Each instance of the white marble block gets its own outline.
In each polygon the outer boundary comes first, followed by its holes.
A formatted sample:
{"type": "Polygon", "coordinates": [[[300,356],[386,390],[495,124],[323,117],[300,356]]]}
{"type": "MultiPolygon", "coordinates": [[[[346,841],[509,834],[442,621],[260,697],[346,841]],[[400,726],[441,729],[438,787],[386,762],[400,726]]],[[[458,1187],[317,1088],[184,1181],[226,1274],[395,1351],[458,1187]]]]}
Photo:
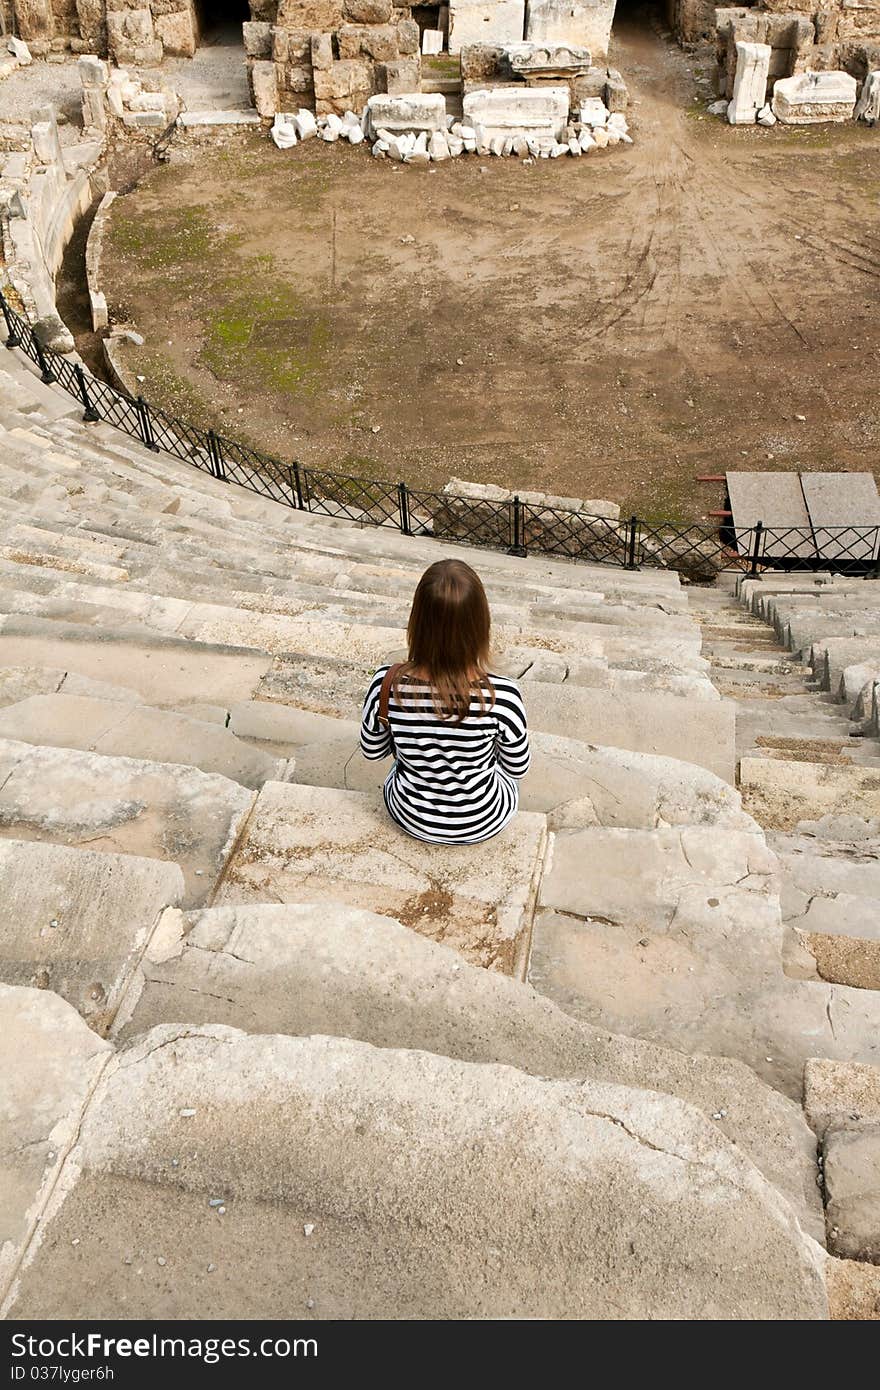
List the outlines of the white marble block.
{"type": "Polygon", "coordinates": [[[860,120],[871,126],[880,123],[880,69],[868,73],[863,84],[861,93],[854,113],[855,119],[860,120]]]}
{"type": "Polygon", "coordinates": [[[521,42],[524,36],[525,24],[525,0],[450,0],[448,45],[450,53],[458,53],[463,46],[471,44],[485,44],[503,46],[521,42]]]}
{"type": "Polygon", "coordinates": [[[375,132],[382,129],[394,134],[406,131],[425,131],[446,130],[446,103],[442,94],[411,93],[397,96],[378,94],[369,97],[367,104],[371,128],[375,132]]]}
{"type": "Polygon", "coordinates": [[[765,43],[736,42],[737,60],[733,96],[728,108],[728,121],[732,124],[755,124],[758,112],[765,104],[771,47],[765,43]]]}
{"type": "Polygon", "coordinates": [[[785,124],[807,124],[823,122],[842,122],[852,119],[856,102],[857,86],[856,79],[844,71],[805,72],[793,77],[778,80],[774,87],[772,109],[778,120],[785,124]]]}
{"type": "Polygon", "coordinates": [[[506,86],[467,93],[463,100],[464,122],[480,129],[486,142],[498,136],[515,138],[535,133],[551,135],[558,140],[568,122],[570,91],[568,87],[550,87],[524,88],[506,86]]]}
{"type": "Polygon", "coordinates": [[[563,0],[529,0],[525,36],[528,41],[538,44],[558,43],[591,49],[594,61],[604,62],[607,57],[608,48],[616,0],[563,0]]]}
{"type": "Polygon", "coordinates": [[[431,30],[425,29],[422,34],[421,52],[425,55],[433,55],[442,54],[445,36],[442,30],[431,30]]]}

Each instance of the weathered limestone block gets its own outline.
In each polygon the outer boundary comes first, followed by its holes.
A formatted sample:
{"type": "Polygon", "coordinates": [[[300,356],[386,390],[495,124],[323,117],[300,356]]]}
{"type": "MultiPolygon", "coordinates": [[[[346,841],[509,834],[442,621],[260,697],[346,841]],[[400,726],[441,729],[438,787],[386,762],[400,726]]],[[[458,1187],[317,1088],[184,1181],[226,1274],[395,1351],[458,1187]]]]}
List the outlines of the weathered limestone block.
{"type": "Polygon", "coordinates": [[[460,52],[461,75],[465,91],[475,86],[486,85],[501,81],[510,81],[513,77],[505,46],[493,44],[474,43],[464,45],[460,52]]]}
{"type": "Polygon", "coordinates": [[[536,44],[556,43],[569,44],[590,49],[598,59],[605,60],[607,54],[616,0],[574,0],[529,0],[525,39],[536,44]]]}
{"type": "Polygon", "coordinates": [[[353,59],[364,55],[378,62],[387,62],[396,60],[399,54],[397,29],[395,25],[374,26],[361,26],[345,25],[340,28],[337,35],[340,59],[353,59]]]}
{"type": "Polygon", "coordinates": [[[835,1254],[847,1258],[880,1263],[880,1125],[859,1123],[826,1132],[824,1144],[826,1197],[826,1217],[829,1233],[829,1245],[835,1254]]]}
{"type": "Polygon", "coordinates": [[[255,60],[249,68],[249,79],[252,95],[253,104],[260,115],[265,118],[272,118],[278,109],[278,88],[275,64],[270,61],[255,60]]]}
{"type": "Polygon", "coordinates": [[[109,69],[107,63],[93,55],[83,55],[78,60],[77,67],[83,89],[98,89],[102,91],[106,88],[109,82],[109,69]]]}
{"type": "Polygon", "coordinates": [[[51,0],[15,0],[15,15],[19,37],[29,43],[35,40],[51,40],[55,35],[55,20],[51,0]]]}
{"type": "Polygon", "coordinates": [[[35,157],[39,162],[48,166],[58,166],[63,170],[64,166],[62,153],[57,128],[54,121],[38,121],[31,127],[31,135],[35,157]]]}
{"type": "Polygon", "coordinates": [[[732,99],[728,108],[728,121],[732,124],[752,124],[756,122],[758,111],[765,105],[768,73],[771,50],[768,44],[737,42],[736,47],[737,57],[736,74],[732,99]]]}
{"type": "Polygon", "coordinates": [[[397,96],[383,95],[372,95],[367,104],[372,132],[384,129],[394,134],[407,131],[425,131],[429,133],[446,128],[446,103],[442,94],[411,93],[397,96]]]}
{"type": "Polygon", "coordinates": [[[854,114],[855,120],[860,120],[871,126],[876,125],[880,120],[880,69],[868,73],[863,84],[861,93],[854,114]]]}
{"type": "Polygon", "coordinates": [[[592,67],[592,58],[589,49],[569,44],[549,43],[542,45],[530,42],[508,46],[506,56],[514,75],[527,81],[531,78],[547,79],[554,78],[565,80],[569,77],[587,72],[592,67]]]}
{"type": "Polygon", "coordinates": [[[402,96],[419,91],[421,79],[420,55],[416,54],[378,66],[377,73],[380,85],[384,85],[387,95],[402,96]]]}
{"type": "Polygon", "coordinates": [[[0,1302],[55,1184],[71,1145],[75,1142],[86,1102],[113,1051],[111,1045],[96,1035],[58,995],[44,989],[15,988],[0,984],[0,1072],[3,1096],[0,1117],[0,1302]]]}
{"type": "Polygon", "coordinates": [[[856,79],[844,71],[810,72],[776,82],[773,94],[772,111],[783,124],[806,124],[822,122],[843,122],[853,118],[857,91],[856,79]]]}
{"type": "Polygon", "coordinates": [[[463,99],[464,122],[469,125],[480,127],[486,139],[509,136],[530,135],[535,133],[552,135],[559,140],[568,121],[570,96],[568,87],[515,88],[505,87],[468,92],[463,99]]]}
{"type": "Polygon", "coordinates": [[[275,23],[277,27],[296,31],[331,32],[339,28],[344,21],[344,9],[342,0],[280,0],[275,23]]]}
{"type": "Polygon", "coordinates": [[[610,68],[607,71],[607,78],[604,89],[604,100],[609,113],[625,112],[628,106],[628,91],[625,81],[618,70],[610,68]]]}
{"type": "Polygon", "coordinates": [[[85,131],[101,131],[105,128],[107,120],[107,105],[104,91],[89,87],[82,92],[82,104],[83,126],[85,131]]]}
{"type": "MultiPolygon", "coordinates": [[[[332,38],[329,33],[313,34],[310,44],[311,61],[313,69],[323,71],[329,71],[334,61],[332,38]]],[[[357,55],[357,53],[343,53],[340,49],[340,57],[349,58],[357,55]]]]}
{"type": "Polygon", "coordinates": [[[194,55],[197,45],[197,38],[193,14],[189,8],[172,13],[155,15],[155,31],[163,46],[164,52],[168,55],[190,57],[194,55]]]}
{"type": "Polygon", "coordinates": [[[399,53],[404,56],[413,55],[419,53],[419,30],[418,25],[413,19],[405,19],[398,22],[397,27],[397,40],[399,53]]]}
{"type": "Polygon", "coordinates": [[[331,112],[342,114],[347,108],[360,111],[367,102],[374,89],[374,71],[371,62],[361,59],[335,61],[329,70],[315,70],[313,74],[316,110],[319,114],[331,112]]]}
{"type": "MultiPolygon", "coordinates": [[[[428,1053],[384,1049],[337,1038],[249,1035],[220,1026],[184,1028],[166,1024],[111,1057],[78,1129],[70,1123],[70,1184],[42,1219],[43,1238],[20,1275],[8,1312],[12,1318],[124,1318],[133,1308],[154,1319],[171,1305],[177,1317],[223,1318],[230,1305],[245,1318],[286,1317],[293,1291],[314,1289],[316,1260],[321,1271],[318,1318],[378,1318],[392,1310],[412,1318],[507,1318],[795,1320],[828,1317],[821,1262],[788,1203],[702,1113],[677,1098],[586,1079],[543,1080],[509,1067],[475,1066],[428,1053]],[[215,1193],[235,1199],[226,1218],[212,1214],[205,1197],[215,1193]],[[77,1270],[113,1270],[113,1278],[71,1276],[77,1270]],[[213,1256],[220,1278],[203,1273],[213,1256]]],[[[30,1090],[32,1094],[41,1072],[29,1069],[30,1090]]]]}
{"type": "Polygon", "coordinates": [[[525,0],[451,0],[450,9],[448,44],[450,53],[458,53],[464,45],[480,43],[504,46],[522,41],[525,22],[525,0]]]}
{"type": "Polygon", "coordinates": [[[89,45],[89,52],[105,52],[107,35],[106,20],[108,6],[105,0],[76,0],[77,22],[82,40],[89,45]]]}
{"type": "Polygon", "coordinates": [[[273,56],[273,27],[269,22],[245,22],[242,27],[245,51],[246,56],[263,59],[273,56]]]}
{"type": "Polygon", "coordinates": [[[366,25],[385,24],[391,21],[392,15],[392,0],[343,0],[343,11],[344,17],[349,23],[366,25]]]}

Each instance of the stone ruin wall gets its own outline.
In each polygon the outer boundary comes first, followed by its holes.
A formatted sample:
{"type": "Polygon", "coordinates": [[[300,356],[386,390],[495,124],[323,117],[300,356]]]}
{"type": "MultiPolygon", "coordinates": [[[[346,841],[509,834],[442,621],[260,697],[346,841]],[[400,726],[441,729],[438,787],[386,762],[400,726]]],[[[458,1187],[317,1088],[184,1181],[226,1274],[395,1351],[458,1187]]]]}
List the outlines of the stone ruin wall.
{"type": "Polygon", "coordinates": [[[761,8],[732,7],[715,10],[715,33],[719,93],[731,98],[736,70],[736,42],[766,43],[771,48],[769,82],[809,71],[846,71],[861,83],[869,71],[880,69],[880,0],[870,0],[863,4],[840,0],[819,10],[800,11],[775,0],[766,0],[761,8]]]}
{"type": "Polygon", "coordinates": [[[390,0],[280,0],[274,22],[266,21],[246,26],[246,42],[255,106],[264,115],[305,106],[321,114],[351,110],[360,113],[371,95],[382,92],[397,94],[421,90],[420,32],[410,7],[397,5],[390,0]]]}
{"type": "MultiPolygon", "coordinates": [[[[300,106],[311,106],[319,113],[361,110],[369,96],[380,91],[395,94],[421,89],[420,35],[410,7],[387,0],[250,0],[251,24],[245,26],[245,44],[255,106],[264,115],[300,106]]],[[[756,7],[717,7],[709,0],[665,0],[668,25],[684,43],[715,42],[720,94],[732,94],[738,41],[768,43],[771,49],[770,81],[809,70],[845,70],[860,80],[880,65],[880,0],[824,0],[815,8],[795,8],[785,0],[764,0],[756,7]]],[[[199,42],[199,0],[0,0],[7,26],[26,41],[37,58],[68,50],[109,55],[116,63],[141,66],[159,63],[164,56],[192,56],[199,42]]],[[[590,48],[596,61],[604,63],[617,0],[451,0],[448,42],[453,53],[479,43],[502,46],[521,41],[568,43],[590,48]]]]}

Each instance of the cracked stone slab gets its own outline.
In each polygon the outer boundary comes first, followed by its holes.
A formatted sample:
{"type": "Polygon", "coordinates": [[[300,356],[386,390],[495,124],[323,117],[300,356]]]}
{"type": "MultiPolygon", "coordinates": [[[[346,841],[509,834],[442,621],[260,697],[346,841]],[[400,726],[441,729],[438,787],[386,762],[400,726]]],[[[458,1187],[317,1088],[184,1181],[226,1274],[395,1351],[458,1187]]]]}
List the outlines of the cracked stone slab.
{"type": "Polygon", "coordinates": [[[591,1027],[570,1017],[530,987],[462,961],[459,953],[422,937],[388,918],[339,904],[230,906],[184,913],[170,910],[151,940],[113,1033],[125,1041],[171,1018],[189,1025],[220,1023],[252,1032],[349,1037],[383,1047],[425,1051],[465,1061],[505,1063],[535,1076],[587,1078],[663,1091],[695,1105],[741,1148],[792,1204],[804,1229],[824,1241],[824,1216],[817,1186],[815,1138],[798,1105],[763,1083],[742,1063],[716,1057],[691,1056],[591,1027]]]}
{"type": "Polygon", "coordinates": [[[185,881],[184,904],[191,906],[206,901],[253,801],[253,793],[226,778],[183,766],[37,746],[0,738],[0,837],[64,844],[179,863],[185,881]]]}
{"type": "Polygon", "coordinates": [[[169,711],[156,710],[137,701],[125,703],[60,693],[35,695],[0,711],[0,736],[31,743],[190,766],[208,773],[217,773],[254,790],[279,773],[279,760],[242,742],[227,728],[169,711]]]}
{"type": "Polygon", "coordinates": [[[880,1059],[880,993],[788,977],[783,970],[783,930],[775,888],[775,859],[759,834],[700,826],[650,832],[618,829],[587,829],[554,835],[534,926],[530,981],[569,1012],[587,1022],[688,1051],[738,1057],[769,1082],[790,1095],[799,1096],[805,1058],[820,1055],[874,1062],[880,1059]]]}
{"type": "Polygon", "coordinates": [[[164,909],[181,901],[184,879],[178,866],[150,859],[70,849],[55,844],[0,840],[0,897],[3,925],[0,975],[7,985],[28,986],[55,992],[73,1006],[95,1031],[104,1034],[112,1021],[121,996],[164,909]]]}
{"type": "Polygon", "coordinates": [[[789,1205],[699,1111],[671,1097],[590,1081],[542,1080],[504,1066],[475,1066],[428,1054],[383,1050],[340,1039],[250,1036],[222,1027],[187,1029],[163,1026],[135,1042],[111,1062],[87,1111],[70,1165],[70,1181],[45,1213],[41,1243],[23,1269],[7,1312],[14,1318],[131,1316],[286,1317],[292,1299],[315,1294],[315,1316],[330,1318],[419,1317],[739,1318],[824,1319],[828,1306],[817,1247],[803,1234],[789,1205]],[[223,1197],[222,1215],[207,1199],[223,1197]],[[209,1261],[219,1277],[204,1278],[209,1261]]]}
{"type": "Polygon", "coordinates": [[[148,705],[180,707],[209,697],[215,703],[231,704],[251,697],[271,663],[265,655],[246,651],[225,651],[146,634],[143,629],[112,629],[97,637],[93,629],[32,617],[8,618],[0,624],[0,665],[21,664],[62,667],[70,674],[129,687],[148,705]]]}
{"type": "Polygon", "coordinates": [[[392,823],[378,795],[271,782],[259,793],[252,817],[228,867],[216,902],[342,902],[391,916],[427,936],[454,946],[475,963],[513,973],[524,972],[538,880],[546,842],[545,817],[522,812],[497,836],[484,844],[465,846],[428,845],[407,836],[392,823]]]}
{"type": "Polygon", "coordinates": [[[22,1257],[77,1134],[86,1101],[111,1053],[113,1047],[90,1030],[71,1006],[49,991],[0,985],[0,1306],[10,1287],[22,1257]]]}
{"type": "Polygon", "coordinates": [[[61,669],[36,666],[7,666],[0,669],[0,708],[16,704],[33,696],[53,694],[63,690],[65,694],[90,696],[98,699],[130,701],[137,699],[136,693],[127,688],[89,679],[61,669]]]}

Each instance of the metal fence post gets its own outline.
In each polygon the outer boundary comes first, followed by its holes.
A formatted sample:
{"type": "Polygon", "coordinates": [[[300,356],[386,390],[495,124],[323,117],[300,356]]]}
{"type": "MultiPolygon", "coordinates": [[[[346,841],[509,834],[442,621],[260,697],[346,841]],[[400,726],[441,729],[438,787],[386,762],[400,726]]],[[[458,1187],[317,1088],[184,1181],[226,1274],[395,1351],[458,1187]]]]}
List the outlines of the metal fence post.
{"type": "Polygon", "coordinates": [[[875,540],[876,552],[873,559],[873,563],[871,571],[865,577],[876,580],[880,578],[880,526],[875,529],[875,540]]]}
{"type": "Polygon", "coordinates": [[[633,515],[630,519],[628,527],[626,550],[626,556],[624,568],[628,570],[637,570],[639,567],[637,563],[638,529],[638,522],[637,517],[633,515]]]}
{"type": "Polygon", "coordinates": [[[144,446],[152,452],[161,452],[153,436],[149,405],[143,396],[138,396],[136,400],[136,407],[141,437],[144,446]]]}
{"type": "Polygon", "coordinates": [[[2,310],[8,334],[6,342],[6,347],[11,350],[22,346],[22,341],[10,309],[4,296],[0,295],[0,307],[2,310]]]}
{"type": "Polygon", "coordinates": [[[213,430],[209,430],[207,434],[208,449],[212,467],[212,473],[218,480],[225,481],[227,480],[221,451],[218,438],[216,434],[213,430]]]}
{"type": "Polygon", "coordinates": [[[399,482],[397,486],[399,517],[399,526],[403,535],[411,535],[409,514],[408,495],[405,482],[399,482]]]}
{"type": "Polygon", "coordinates": [[[761,555],[764,528],[763,523],[760,519],[754,529],[752,552],[750,560],[749,578],[760,578],[758,571],[758,566],[761,555]]]}
{"type": "Polygon", "coordinates": [[[56,378],[52,370],[44,350],[35,333],[31,330],[34,347],[41,374],[42,381],[46,384],[51,384],[55,382],[56,378]]]}
{"type": "Polygon", "coordinates": [[[514,495],[511,504],[512,510],[511,521],[512,543],[508,548],[507,553],[513,556],[527,558],[527,550],[524,544],[524,532],[522,504],[518,495],[514,495]]]}
{"type": "Polygon", "coordinates": [[[84,371],[80,363],[75,363],[74,370],[84,411],[83,422],[88,423],[99,422],[101,418],[91,399],[84,371]]]}
{"type": "Polygon", "coordinates": [[[299,464],[295,461],[292,466],[292,472],[294,483],[294,490],[297,508],[301,510],[305,510],[303,498],[302,483],[299,464]]]}

